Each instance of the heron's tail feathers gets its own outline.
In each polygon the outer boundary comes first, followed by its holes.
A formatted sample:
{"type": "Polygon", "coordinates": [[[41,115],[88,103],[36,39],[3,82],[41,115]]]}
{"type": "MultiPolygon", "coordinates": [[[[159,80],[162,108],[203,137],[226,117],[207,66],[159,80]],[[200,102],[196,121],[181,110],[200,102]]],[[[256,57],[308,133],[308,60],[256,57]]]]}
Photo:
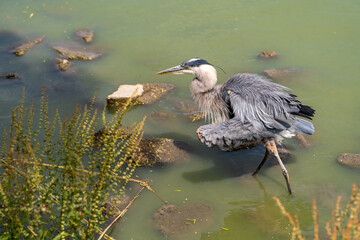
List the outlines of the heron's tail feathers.
{"type": "Polygon", "coordinates": [[[306,120],[298,118],[295,118],[294,127],[295,125],[295,132],[302,134],[311,135],[315,132],[315,131],[314,127],[312,123],[306,120]]]}
{"type": "Polygon", "coordinates": [[[314,118],[315,110],[311,107],[306,105],[300,104],[299,106],[300,108],[298,112],[294,112],[293,114],[299,116],[307,118],[311,120],[312,118],[313,116],[314,118]]]}

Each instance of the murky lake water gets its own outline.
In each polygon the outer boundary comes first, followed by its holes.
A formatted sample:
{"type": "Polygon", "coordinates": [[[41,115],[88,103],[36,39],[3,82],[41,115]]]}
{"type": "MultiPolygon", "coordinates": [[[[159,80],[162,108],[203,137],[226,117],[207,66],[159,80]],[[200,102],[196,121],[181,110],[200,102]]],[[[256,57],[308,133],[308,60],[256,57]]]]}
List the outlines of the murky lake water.
{"type": "MultiPolygon", "coordinates": [[[[24,1],[17,0],[0,2],[0,76],[13,71],[21,76],[21,80],[0,80],[0,129],[9,126],[11,110],[19,103],[23,86],[26,86],[26,98],[39,102],[42,84],[47,87],[51,107],[60,109],[62,116],[72,113],[75,105],[87,103],[97,89],[100,109],[106,97],[121,84],[150,83],[156,82],[173,83],[178,87],[165,98],[151,105],[137,107],[128,114],[126,122],[140,121],[143,116],[157,110],[174,111],[179,116],[170,122],[159,122],[148,120],[144,128],[146,137],[166,137],[186,141],[195,149],[189,162],[169,166],[139,169],[135,173],[141,179],[152,179],[154,189],[165,199],[174,204],[203,201],[214,209],[213,219],[203,229],[178,239],[288,239],[289,226],[275,205],[272,196],[278,196],[288,210],[299,215],[303,229],[310,232],[312,228],[311,211],[312,197],[317,197],[322,224],[329,219],[337,195],[350,196],[351,184],[360,182],[360,171],[342,166],[336,162],[336,157],[343,152],[359,153],[360,127],[359,87],[360,39],[360,4],[358,0],[340,1],[287,1],[283,0],[231,1],[162,1],[158,0],[118,1],[111,0],[65,1],[24,1]],[[157,72],[194,57],[201,57],[225,69],[227,75],[218,70],[220,84],[236,73],[244,71],[259,73],[264,69],[281,68],[294,68],[301,71],[297,76],[281,82],[292,89],[304,103],[312,106],[317,110],[314,122],[316,133],[312,136],[313,148],[303,149],[296,140],[286,140],[285,144],[291,149],[294,158],[285,164],[290,174],[294,197],[288,197],[285,183],[279,167],[266,165],[255,179],[250,176],[262,158],[265,149],[258,147],[250,150],[228,153],[206,148],[197,140],[195,131],[203,122],[192,123],[176,111],[168,98],[190,99],[188,88],[192,76],[155,76],[157,72]],[[57,53],[50,48],[50,44],[67,41],[76,41],[74,32],[82,28],[89,28],[95,32],[95,39],[91,45],[103,51],[105,56],[91,62],[74,62],[75,73],[62,74],[55,69],[54,63],[57,53]],[[23,56],[18,58],[5,52],[16,42],[45,34],[46,39],[23,56]],[[263,50],[274,50],[279,53],[278,59],[267,61],[258,60],[256,55],[263,50]]],[[[152,222],[152,214],[163,204],[152,194],[145,191],[112,231],[112,236],[118,239],[164,239],[152,222]]]]}

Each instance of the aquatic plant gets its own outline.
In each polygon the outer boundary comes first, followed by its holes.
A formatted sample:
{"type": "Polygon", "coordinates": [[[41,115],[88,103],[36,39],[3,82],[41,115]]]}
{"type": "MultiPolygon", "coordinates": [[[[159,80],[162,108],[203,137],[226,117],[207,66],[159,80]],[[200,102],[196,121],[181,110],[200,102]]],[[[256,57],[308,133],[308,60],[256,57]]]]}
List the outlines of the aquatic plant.
{"type": "MultiPolygon", "coordinates": [[[[332,212],[332,219],[327,222],[325,228],[328,239],[334,240],[339,239],[347,240],[354,239],[360,239],[360,224],[359,220],[360,200],[360,186],[356,186],[355,183],[352,188],[352,193],[349,201],[347,205],[342,209],[340,205],[341,200],[341,196],[338,197],[335,208],[332,212]]],[[[283,215],[287,217],[292,227],[291,238],[293,240],[297,239],[302,240],[306,239],[302,233],[297,215],[294,215],[294,217],[286,210],[277,197],[273,197],[281,211],[283,215]]],[[[319,223],[317,207],[315,198],[313,198],[313,217],[314,233],[313,240],[319,240],[319,223]]]]}
{"type": "MultiPolygon", "coordinates": [[[[61,118],[57,109],[53,120],[49,118],[48,98],[44,87],[43,89],[38,115],[35,114],[35,108],[32,101],[28,110],[24,105],[25,100],[24,93],[21,103],[12,113],[12,119],[9,131],[4,130],[0,153],[0,216],[2,220],[0,224],[1,239],[92,239],[102,233],[101,226],[108,217],[104,208],[109,195],[122,194],[125,186],[136,168],[138,157],[134,154],[141,138],[144,120],[127,128],[122,125],[122,120],[129,104],[117,111],[108,122],[105,118],[105,107],[101,117],[98,117],[97,112],[93,107],[95,97],[90,105],[82,107],[77,106],[71,118],[61,118]],[[97,124],[102,122],[106,132],[94,138],[97,124]],[[34,119],[39,116],[38,124],[34,119]]],[[[106,234],[105,238],[110,239],[106,234]]]]}

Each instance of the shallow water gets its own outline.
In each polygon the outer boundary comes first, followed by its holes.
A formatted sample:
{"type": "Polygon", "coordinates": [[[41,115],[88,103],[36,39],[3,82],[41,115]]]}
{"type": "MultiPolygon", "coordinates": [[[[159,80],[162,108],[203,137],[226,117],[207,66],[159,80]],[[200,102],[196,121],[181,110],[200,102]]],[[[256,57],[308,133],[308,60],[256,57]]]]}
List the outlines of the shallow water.
{"type": "MultiPolygon", "coordinates": [[[[144,128],[146,137],[166,137],[186,141],[195,149],[189,162],[169,166],[139,169],[135,173],[141,179],[153,179],[153,188],[170,203],[181,204],[192,201],[203,201],[213,208],[214,216],[208,225],[198,231],[178,239],[288,239],[289,226],[276,207],[271,196],[278,196],[290,212],[298,214],[305,233],[310,234],[312,228],[311,211],[312,197],[317,197],[322,223],[329,219],[337,195],[348,196],[351,191],[351,184],[360,182],[359,170],[341,166],[336,161],[336,157],[343,152],[359,153],[360,127],[359,89],[360,35],[360,4],[357,0],[341,1],[287,1],[283,0],[265,1],[162,1],[158,0],[118,1],[55,1],[51,2],[17,0],[0,3],[0,76],[9,72],[18,73],[22,78],[18,80],[0,80],[0,129],[10,124],[10,112],[19,102],[24,85],[27,98],[39,102],[42,85],[46,86],[50,100],[49,105],[60,110],[62,116],[72,113],[75,105],[88,103],[98,88],[99,108],[105,103],[105,98],[121,84],[161,82],[174,84],[178,87],[165,98],[151,105],[138,107],[129,113],[126,119],[127,123],[141,120],[143,116],[157,110],[169,110],[178,114],[177,118],[168,122],[147,121],[144,128]],[[313,106],[317,110],[314,122],[316,133],[311,138],[313,148],[303,149],[295,139],[283,142],[292,150],[293,159],[285,164],[290,174],[294,197],[288,197],[285,183],[278,166],[266,165],[255,180],[250,175],[262,158],[265,149],[258,147],[250,150],[228,153],[202,146],[196,137],[195,130],[205,122],[191,123],[174,108],[168,98],[191,99],[187,88],[192,76],[155,76],[157,72],[194,57],[201,57],[225,69],[226,74],[218,71],[220,84],[235,73],[246,71],[258,73],[265,69],[278,68],[294,68],[300,70],[297,76],[281,82],[293,90],[305,104],[313,106]],[[74,32],[81,28],[89,28],[95,32],[94,42],[90,45],[105,52],[101,58],[91,62],[74,62],[74,73],[60,74],[53,65],[58,53],[50,48],[50,44],[68,41],[77,41],[74,32]],[[45,40],[20,58],[6,52],[16,42],[45,34],[45,40]],[[263,50],[275,50],[280,56],[275,60],[264,61],[257,59],[256,55],[263,50]]],[[[161,239],[165,238],[153,226],[152,215],[162,204],[152,193],[144,192],[113,230],[111,235],[118,239],[161,239]]]]}

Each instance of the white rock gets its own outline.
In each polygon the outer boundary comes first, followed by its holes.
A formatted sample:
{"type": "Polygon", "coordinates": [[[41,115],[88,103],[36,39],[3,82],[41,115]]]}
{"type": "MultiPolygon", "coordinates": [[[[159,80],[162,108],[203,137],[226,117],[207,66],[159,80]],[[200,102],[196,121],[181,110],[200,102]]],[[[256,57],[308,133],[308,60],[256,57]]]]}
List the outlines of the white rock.
{"type": "Polygon", "coordinates": [[[142,95],[144,91],[143,86],[144,85],[138,84],[134,85],[120,85],[118,89],[113,93],[107,96],[107,99],[114,99],[125,98],[129,98],[134,94],[134,96],[132,97],[137,97],[142,95]],[[134,93],[136,91],[135,95],[134,93]]]}

